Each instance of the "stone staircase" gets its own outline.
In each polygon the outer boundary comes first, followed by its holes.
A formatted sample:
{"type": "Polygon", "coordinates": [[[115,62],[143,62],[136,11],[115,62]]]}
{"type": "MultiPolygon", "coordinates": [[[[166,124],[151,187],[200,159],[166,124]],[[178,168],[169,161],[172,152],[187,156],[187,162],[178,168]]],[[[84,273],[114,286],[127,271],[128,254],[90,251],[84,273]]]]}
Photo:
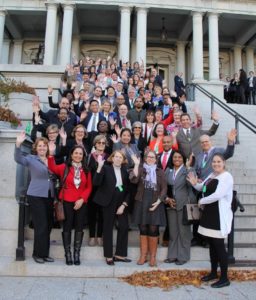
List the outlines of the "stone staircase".
{"type": "MultiPolygon", "coordinates": [[[[24,262],[15,262],[14,258],[5,254],[0,257],[0,275],[27,276],[94,277],[115,277],[130,274],[136,271],[143,271],[149,269],[147,265],[141,266],[136,266],[136,260],[139,255],[139,232],[135,229],[129,232],[129,243],[128,256],[134,261],[129,264],[117,264],[112,268],[106,265],[104,261],[102,247],[97,246],[93,247],[88,247],[88,229],[85,230],[85,236],[81,253],[82,266],[78,267],[69,267],[64,264],[64,252],[61,240],[61,229],[53,229],[51,236],[51,255],[56,259],[55,263],[42,265],[35,264],[31,258],[33,242],[33,230],[29,228],[25,228],[25,237],[26,259],[24,262]]],[[[228,160],[227,166],[229,171],[233,174],[235,183],[235,188],[238,192],[238,196],[245,209],[245,213],[237,212],[235,218],[235,233],[234,237],[235,241],[234,255],[237,261],[255,261],[256,239],[256,162],[255,164],[256,135],[240,124],[240,144],[236,145],[234,157],[228,160]]],[[[197,247],[191,248],[191,261],[182,267],[178,267],[175,265],[164,264],[163,261],[166,257],[167,253],[167,249],[159,245],[157,256],[158,262],[158,268],[164,269],[169,268],[188,268],[192,269],[205,268],[209,268],[209,256],[208,249],[197,247]]],[[[226,134],[230,128],[234,127],[234,120],[225,112],[216,106],[216,110],[220,113],[220,126],[216,134],[213,138],[215,145],[225,147],[227,143],[226,134]]],[[[256,106],[232,105],[233,108],[246,117],[255,124],[256,106]]],[[[211,125],[210,114],[210,103],[198,100],[197,103],[203,115],[203,127],[207,128],[211,125]]],[[[194,103],[189,101],[188,106],[190,112],[194,103]]]]}

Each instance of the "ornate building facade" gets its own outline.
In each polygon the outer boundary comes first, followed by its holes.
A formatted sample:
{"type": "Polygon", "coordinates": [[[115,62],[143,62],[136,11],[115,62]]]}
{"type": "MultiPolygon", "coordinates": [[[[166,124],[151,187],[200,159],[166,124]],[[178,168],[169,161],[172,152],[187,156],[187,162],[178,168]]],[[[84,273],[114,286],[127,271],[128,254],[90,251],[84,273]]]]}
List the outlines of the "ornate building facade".
{"type": "Polygon", "coordinates": [[[143,61],[149,69],[154,64],[158,65],[159,71],[167,83],[171,86],[176,72],[183,72],[186,83],[191,81],[217,83],[221,72],[224,76],[231,76],[242,67],[248,72],[255,69],[256,25],[256,0],[160,0],[132,0],[128,1],[114,0],[76,0],[72,1],[58,0],[0,0],[0,71],[9,72],[13,70],[16,72],[29,71],[44,73],[64,70],[65,65],[80,57],[90,56],[94,58],[111,56],[126,61],[143,61]]]}

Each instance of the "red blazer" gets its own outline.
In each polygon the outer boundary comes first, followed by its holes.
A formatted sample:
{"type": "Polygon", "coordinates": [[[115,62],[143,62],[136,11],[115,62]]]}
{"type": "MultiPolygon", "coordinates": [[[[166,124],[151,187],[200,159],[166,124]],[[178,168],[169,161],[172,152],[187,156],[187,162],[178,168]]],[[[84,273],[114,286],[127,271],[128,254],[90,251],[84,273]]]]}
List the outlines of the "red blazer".
{"type": "MultiPolygon", "coordinates": [[[[77,189],[75,185],[73,180],[74,178],[74,167],[71,166],[69,172],[65,181],[65,187],[61,189],[60,193],[59,194],[59,199],[63,199],[68,202],[74,202],[82,198],[82,200],[83,198],[85,203],[87,203],[92,190],[92,181],[91,174],[90,172],[86,174],[85,174],[83,170],[81,170],[81,182],[79,188],[77,189]]],[[[49,170],[57,175],[61,178],[63,178],[65,168],[65,164],[56,165],[54,157],[48,157],[48,166],[49,170]]]]}

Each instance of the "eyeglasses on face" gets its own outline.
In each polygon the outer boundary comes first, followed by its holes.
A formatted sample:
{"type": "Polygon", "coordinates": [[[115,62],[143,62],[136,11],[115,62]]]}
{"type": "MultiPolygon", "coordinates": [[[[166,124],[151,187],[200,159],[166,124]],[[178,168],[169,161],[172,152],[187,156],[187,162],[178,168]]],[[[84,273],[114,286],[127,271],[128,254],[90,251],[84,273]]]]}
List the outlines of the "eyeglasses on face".
{"type": "Polygon", "coordinates": [[[141,127],[136,126],[134,127],[132,128],[134,129],[141,129],[141,127]]]}
{"type": "Polygon", "coordinates": [[[85,133],[85,131],[81,130],[77,130],[74,132],[81,133],[85,133]]]}
{"type": "Polygon", "coordinates": [[[95,144],[100,144],[105,145],[106,143],[107,142],[102,142],[100,141],[95,144]]]}
{"type": "Polygon", "coordinates": [[[56,131],[52,132],[48,132],[48,134],[58,134],[58,132],[56,131]]]}
{"type": "Polygon", "coordinates": [[[147,158],[153,159],[157,159],[156,158],[155,156],[147,156],[147,158]]]}

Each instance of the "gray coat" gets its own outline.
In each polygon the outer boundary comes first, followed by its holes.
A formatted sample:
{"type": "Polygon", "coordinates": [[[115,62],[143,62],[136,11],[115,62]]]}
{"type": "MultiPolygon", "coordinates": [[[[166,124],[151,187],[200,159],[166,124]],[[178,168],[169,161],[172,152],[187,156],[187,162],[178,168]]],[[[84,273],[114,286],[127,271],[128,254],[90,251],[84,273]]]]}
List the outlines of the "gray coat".
{"type": "Polygon", "coordinates": [[[201,150],[200,140],[199,139],[201,135],[206,134],[210,136],[214,135],[215,134],[217,130],[219,125],[213,123],[210,129],[208,130],[204,130],[197,128],[190,128],[191,140],[190,142],[183,131],[183,128],[180,129],[176,137],[179,149],[186,158],[189,158],[190,154],[193,152],[195,156],[197,156],[201,150]]]}
{"type": "Polygon", "coordinates": [[[188,203],[195,203],[196,199],[191,186],[189,182],[187,180],[187,170],[185,166],[183,166],[179,171],[174,181],[173,176],[173,169],[171,169],[167,168],[165,172],[168,188],[171,188],[173,196],[176,202],[176,209],[177,211],[182,210],[183,206],[188,203]]]}
{"type": "Polygon", "coordinates": [[[48,198],[49,189],[51,191],[51,195],[54,196],[54,188],[53,181],[49,179],[49,174],[47,166],[41,161],[37,155],[26,155],[22,152],[20,148],[15,147],[14,158],[16,162],[24,166],[28,167],[28,168],[30,172],[31,180],[27,191],[27,195],[38,197],[43,197],[48,198]]]}
{"type": "Polygon", "coordinates": [[[204,166],[203,167],[204,152],[201,151],[195,158],[195,164],[194,168],[197,175],[200,179],[204,180],[209,174],[213,172],[212,165],[212,161],[213,157],[216,153],[220,153],[225,157],[223,158],[227,159],[233,156],[234,152],[234,145],[227,145],[227,148],[213,147],[210,152],[208,156],[208,158],[204,166]]]}

